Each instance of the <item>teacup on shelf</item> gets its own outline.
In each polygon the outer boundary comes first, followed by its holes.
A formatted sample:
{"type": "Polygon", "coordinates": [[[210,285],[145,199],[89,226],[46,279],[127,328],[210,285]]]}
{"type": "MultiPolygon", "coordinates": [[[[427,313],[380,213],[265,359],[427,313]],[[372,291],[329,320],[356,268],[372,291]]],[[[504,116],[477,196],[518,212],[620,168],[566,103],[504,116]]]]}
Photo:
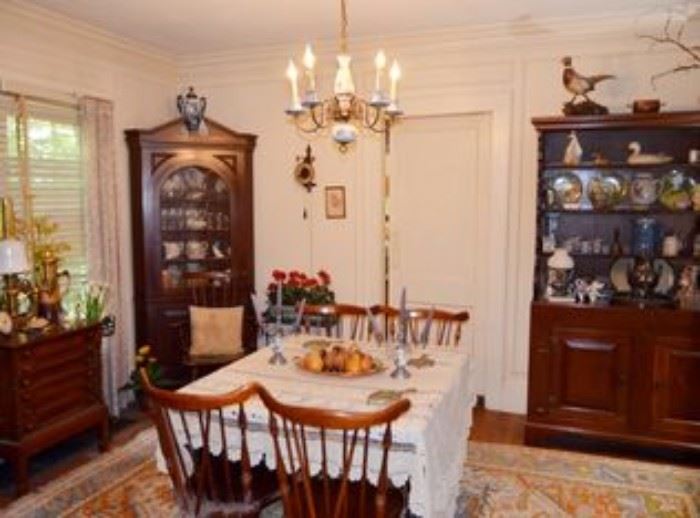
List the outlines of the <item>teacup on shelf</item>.
{"type": "Polygon", "coordinates": [[[182,242],[172,241],[163,242],[164,255],[166,260],[171,260],[179,258],[182,255],[184,247],[182,242]]]}
{"type": "Polygon", "coordinates": [[[206,241],[196,241],[192,240],[186,242],[186,255],[188,259],[193,260],[200,260],[206,258],[209,245],[206,241]]]}

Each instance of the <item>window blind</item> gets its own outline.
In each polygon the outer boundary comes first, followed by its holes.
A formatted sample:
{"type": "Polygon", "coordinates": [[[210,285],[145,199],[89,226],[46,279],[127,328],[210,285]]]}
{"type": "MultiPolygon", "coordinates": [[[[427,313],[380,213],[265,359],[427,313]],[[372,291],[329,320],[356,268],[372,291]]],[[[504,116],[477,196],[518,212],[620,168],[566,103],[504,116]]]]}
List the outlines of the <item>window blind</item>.
{"type": "Polygon", "coordinates": [[[17,98],[5,95],[0,95],[0,181],[0,194],[12,197],[18,217],[25,218],[31,213],[35,219],[47,215],[58,227],[57,232],[49,239],[68,243],[70,250],[62,254],[61,268],[70,270],[75,282],[83,281],[87,277],[85,178],[82,164],[81,133],[79,111],[77,106],[25,100],[23,111],[17,98]],[[26,150],[31,207],[24,207],[22,192],[21,160],[23,145],[26,150]]]}

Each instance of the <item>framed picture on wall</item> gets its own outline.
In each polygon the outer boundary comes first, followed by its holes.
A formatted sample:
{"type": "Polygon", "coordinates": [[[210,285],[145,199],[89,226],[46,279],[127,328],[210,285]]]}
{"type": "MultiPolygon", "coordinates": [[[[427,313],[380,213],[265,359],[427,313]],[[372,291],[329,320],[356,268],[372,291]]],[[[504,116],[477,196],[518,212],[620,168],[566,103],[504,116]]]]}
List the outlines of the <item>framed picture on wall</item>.
{"type": "Polygon", "coordinates": [[[325,210],[327,219],[346,219],[346,203],[345,186],[325,186],[325,210]]]}

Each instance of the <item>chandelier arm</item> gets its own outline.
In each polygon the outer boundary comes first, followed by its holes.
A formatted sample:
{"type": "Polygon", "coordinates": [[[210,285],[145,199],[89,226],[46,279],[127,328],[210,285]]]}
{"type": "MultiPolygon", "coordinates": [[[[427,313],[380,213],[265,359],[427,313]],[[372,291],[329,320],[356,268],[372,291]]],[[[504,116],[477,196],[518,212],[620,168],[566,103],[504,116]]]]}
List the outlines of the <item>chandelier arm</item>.
{"type": "Polygon", "coordinates": [[[309,110],[311,119],[315,125],[317,130],[323,129],[327,126],[325,113],[326,114],[328,100],[323,102],[309,110]],[[320,113],[320,120],[317,114],[317,108],[320,113]]]}
{"type": "Polygon", "coordinates": [[[308,134],[316,134],[316,133],[325,128],[314,125],[313,127],[304,127],[301,123],[296,120],[295,121],[295,125],[297,129],[303,133],[308,134]]]}
{"type": "Polygon", "coordinates": [[[373,107],[366,103],[365,104],[365,109],[364,126],[367,128],[380,133],[383,132],[383,128],[379,130],[376,129],[377,125],[380,121],[382,113],[382,110],[379,108],[373,107]],[[370,111],[374,113],[374,117],[370,119],[370,111]]]}

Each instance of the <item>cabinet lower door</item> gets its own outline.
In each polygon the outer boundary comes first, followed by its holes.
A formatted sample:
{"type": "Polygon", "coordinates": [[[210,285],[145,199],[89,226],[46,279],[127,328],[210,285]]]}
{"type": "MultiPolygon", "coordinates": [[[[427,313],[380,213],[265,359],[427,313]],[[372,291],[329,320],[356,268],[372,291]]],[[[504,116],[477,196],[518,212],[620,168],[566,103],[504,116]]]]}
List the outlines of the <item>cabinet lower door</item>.
{"type": "Polygon", "coordinates": [[[553,336],[548,404],[550,417],[568,426],[594,426],[598,429],[613,431],[625,429],[627,423],[627,383],[629,372],[629,357],[631,342],[629,335],[586,329],[565,329],[556,330],[553,336]]]}
{"type": "Polygon", "coordinates": [[[653,380],[653,427],[656,432],[682,440],[700,441],[700,337],[694,339],[687,337],[657,337],[652,344],[654,357],[653,380]]]}

